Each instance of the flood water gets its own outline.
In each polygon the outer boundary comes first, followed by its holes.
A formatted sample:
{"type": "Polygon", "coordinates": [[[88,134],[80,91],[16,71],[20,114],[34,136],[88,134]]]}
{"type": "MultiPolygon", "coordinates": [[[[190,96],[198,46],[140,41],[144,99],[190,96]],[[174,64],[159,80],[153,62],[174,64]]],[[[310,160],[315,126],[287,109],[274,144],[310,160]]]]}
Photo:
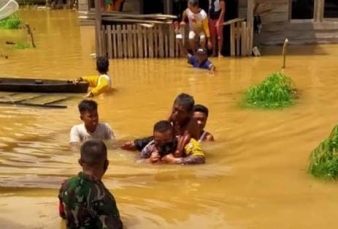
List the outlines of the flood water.
{"type": "MultiPolygon", "coordinates": [[[[296,106],[280,111],[243,110],[238,105],[241,93],[245,88],[262,80],[268,74],[281,68],[281,46],[265,50],[267,55],[257,58],[212,59],[218,71],[215,75],[189,68],[184,59],[148,60],[111,60],[110,74],[116,89],[113,95],[98,97],[100,119],[111,124],[119,140],[149,135],[155,122],[166,117],[177,94],[184,92],[192,94],[197,102],[209,106],[210,112],[207,130],[214,134],[216,143],[203,145],[207,155],[207,164],[200,166],[155,166],[135,163],[133,152],[126,152],[109,145],[110,166],[103,181],[116,197],[123,221],[128,229],[185,229],[189,228],[208,229],[230,228],[243,229],[261,229],[280,228],[301,229],[336,228],[336,217],[338,209],[338,187],[336,183],[319,181],[306,174],[309,153],[330,131],[337,122],[338,103],[336,102],[338,86],[337,71],[338,45],[289,47],[285,73],[293,78],[301,94],[296,106]]],[[[65,228],[57,213],[57,190],[61,181],[67,177],[76,174],[80,169],[77,163],[78,153],[71,152],[68,147],[69,132],[72,125],[81,123],[76,104],[81,100],[80,96],[68,104],[68,109],[56,110],[6,106],[0,106],[0,228],[7,229],[65,228]]],[[[25,40],[25,31],[0,31],[0,53],[9,55],[9,59],[0,58],[0,74],[4,76],[15,76],[58,79],[71,79],[79,76],[95,74],[95,60],[89,56],[94,50],[93,30],[89,27],[79,28],[76,12],[31,10],[20,12],[22,18],[33,27],[37,48],[28,50],[13,50],[3,44],[7,41],[25,40]]]]}

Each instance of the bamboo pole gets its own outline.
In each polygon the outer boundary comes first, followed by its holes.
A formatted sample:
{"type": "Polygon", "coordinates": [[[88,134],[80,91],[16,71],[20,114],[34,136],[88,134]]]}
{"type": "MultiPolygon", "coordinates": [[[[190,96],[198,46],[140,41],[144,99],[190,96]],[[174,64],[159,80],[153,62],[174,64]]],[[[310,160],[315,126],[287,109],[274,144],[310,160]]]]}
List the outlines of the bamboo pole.
{"type": "Polygon", "coordinates": [[[95,31],[96,49],[96,56],[102,56],[102,42],[100,30],[101,30],[101,23],[102,25],[101,18],[101,13],[100,0],[95,0],[95,31]]]}
{"type": "Polygon", "coordinates": [[[35,48],[36,48],[36,46],[34,40],[33,34],[31,30],[30,25],[26,23],[25,25],[27,30],[27,33],[30,38],[32,47],[35,48]]]}
{"type": "Polygon", "coordinates": [[[288,40],[287,38],[286,38],[283,45],[282,55],[283,57],[282,69],[285,69],[286,65],[286,51],[288,40]]]}

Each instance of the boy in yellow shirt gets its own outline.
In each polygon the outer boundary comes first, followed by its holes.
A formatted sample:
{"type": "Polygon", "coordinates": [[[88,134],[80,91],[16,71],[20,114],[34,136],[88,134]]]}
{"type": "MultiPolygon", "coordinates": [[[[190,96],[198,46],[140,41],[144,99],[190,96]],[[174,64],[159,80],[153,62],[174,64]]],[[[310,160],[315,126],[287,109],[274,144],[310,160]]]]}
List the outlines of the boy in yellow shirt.
{"type": "Polygon", "coordinates": [[[181,25],[185,25],[185,21],[188,17],[189,25],[189,39],[190,47],[193,51],[194,55],[195,53],[196,48],[195,41],[195,37],[198,36],[200,41],[200,44],[202,48],[206,48],[206,38],[208,41],[208,48],[211,48],[209,25],[207,13],[202,9],[200,8],[198,4],[198,0],[189,0],[188,3],[188,7],[183,13],[183,15],[181,25]]]}
{"type": "Polygon", "coordinates": [[[86,76],[77,78],[74,82],[76,83],[81,81],[85,81],[89,83],[89,87],[91,87],[92,88],[85,97],[87,98],[89,97],[93,97],[108,91],[111,90],[111,79],[108,75],[109,67],[109,62],[108,58],[104,57],[97,57],[96,64],[96,68],[99,74],[100,75],[94,76],[86,76]]]}

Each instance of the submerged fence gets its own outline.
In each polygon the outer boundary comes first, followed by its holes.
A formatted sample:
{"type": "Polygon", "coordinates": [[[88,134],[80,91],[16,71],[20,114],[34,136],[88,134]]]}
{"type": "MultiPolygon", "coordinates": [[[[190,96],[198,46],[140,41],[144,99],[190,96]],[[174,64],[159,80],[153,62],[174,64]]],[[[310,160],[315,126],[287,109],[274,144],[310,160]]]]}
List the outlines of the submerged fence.
{"type": "Polygon", "coordinates": [[[172,25],[162,24],[155,25],[151,27],[138,24],[116,24],[114,25],[103,25],[101,29],[101,37],[103,45],[103,53],[107,53],[109,58],[171,58],[180,56],[180,52],[179,47],[175,39],[175,32],[172,25]]]}

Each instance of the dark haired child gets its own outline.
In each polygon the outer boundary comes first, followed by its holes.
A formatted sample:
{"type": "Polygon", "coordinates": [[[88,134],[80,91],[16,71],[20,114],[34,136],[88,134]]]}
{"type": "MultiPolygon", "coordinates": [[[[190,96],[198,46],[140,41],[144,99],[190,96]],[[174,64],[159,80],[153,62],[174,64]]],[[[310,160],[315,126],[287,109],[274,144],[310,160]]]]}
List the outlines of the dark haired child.
{"type": "Polygon", "coordinates": [[[198,141],[198,142],[209,141],[214,141],[214,139],[213,135],[206,131],[204,129],[206,125],[208,117],[209,112],[208,108],[203,105],[199,104],[196,104],[194,107],[194,111],[193,116],[194,118],[197,122],[199,126],[200,130],[200,135],[198,141]]]}
{"type": "Polygon", "coordinates": [[[98,106],[95,101],[86,99],[86,100],[81,101],[79,105],[78,104],[78,109],[80,114],[80,118],[83,122],[83,124],[76,125],[71,128],[70,135],[70,145],[76,145],[84,141],[91,139],[107,140],[115,138],[114,134],[109,124],[105,123],[99,123],[99,117],[97,107],[98,106]]]}
{"type": "Polygon", "coordinates": [[[109,91],[110,89],[111,91],[112,84],[111,79],[108,75],[109,67],[109,62],[108,58],[104,57],[97,57],[96,62],[96,68],[99,74],[100,75],[92,76],[88,76],[80,77],[73,81],[76,83],[79,82],[84,81],[89,82],[89,87],[93,88],[87,93],[86,98],[96,96],[109,91]]]}
{"type": "Polygon", "coordinates": [[[170,164],[201,164],[205,163],[205,157],[200,145],[195,139],[191,138],[188,143],[184,147],[184,153],[180,156],[175,156],[175,152],[177,151],[178,147],[179,139],[174,133],[174,128],[170,122],[165,120],[166,121],[160,121],[155,124],[153,130],[153,140],[147,144],[141,152],[140,157],[147,160],[152,163],[162,162],[170,164]]]}

